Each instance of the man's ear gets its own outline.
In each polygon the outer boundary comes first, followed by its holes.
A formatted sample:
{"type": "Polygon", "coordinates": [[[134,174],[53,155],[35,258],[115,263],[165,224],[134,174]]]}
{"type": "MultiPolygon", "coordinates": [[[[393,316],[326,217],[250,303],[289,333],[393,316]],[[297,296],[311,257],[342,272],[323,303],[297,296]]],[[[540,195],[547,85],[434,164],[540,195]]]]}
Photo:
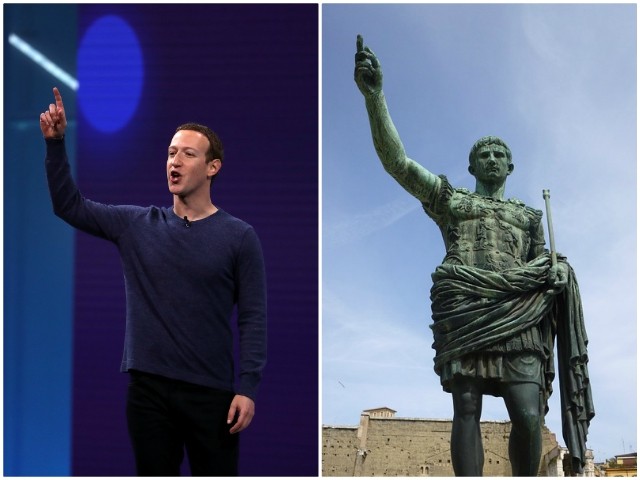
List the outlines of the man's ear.
{"type": "Polygon", "coordinates": [[[216,175],[222,167],[222,161],[219,159],[214,159],[209,162],[208,163],[208,177],[212,177],[216,175]]]}
{"type": "Polygon", "coordinates": [[[471,175],[475,177],[475,170],[473,166],[474,165],[469,165],[468,170],[471,175]]]}

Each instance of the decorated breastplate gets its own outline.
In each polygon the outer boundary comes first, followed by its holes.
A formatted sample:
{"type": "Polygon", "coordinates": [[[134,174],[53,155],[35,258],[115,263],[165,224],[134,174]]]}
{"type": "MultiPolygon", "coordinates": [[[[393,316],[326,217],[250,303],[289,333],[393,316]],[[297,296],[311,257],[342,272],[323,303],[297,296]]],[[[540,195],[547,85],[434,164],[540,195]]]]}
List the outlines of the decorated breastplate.
{"type": "Polygon", "coordinates": [[[524,265],[527,261],[531,244],[531,234],[533,217],[531,211],[522,202],[515,200],[502,201],[471,193],[465,190],[459,189],[454,192],[449,201],[448,218],[443,233],[447,251],[444,263],[462,264],[493,271],[500,271],[510,268],[524,265]]]}

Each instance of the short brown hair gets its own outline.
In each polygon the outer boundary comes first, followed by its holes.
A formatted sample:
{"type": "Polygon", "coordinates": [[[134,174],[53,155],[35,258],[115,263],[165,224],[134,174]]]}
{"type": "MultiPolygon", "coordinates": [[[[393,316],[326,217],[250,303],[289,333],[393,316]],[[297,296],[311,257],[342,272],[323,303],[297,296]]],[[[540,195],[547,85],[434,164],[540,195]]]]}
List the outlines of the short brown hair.
{"type": "Polygon", "coordinates": [[[223,159],[223,145],[217,134],[208,127],[197,123],[186,123],[181,125],[176,129],[176,133],[183,130],[195,131],[204,135],[209,140],[209,147],[205,155],[206,162],[210,162],[214,159],[223,159]]]}

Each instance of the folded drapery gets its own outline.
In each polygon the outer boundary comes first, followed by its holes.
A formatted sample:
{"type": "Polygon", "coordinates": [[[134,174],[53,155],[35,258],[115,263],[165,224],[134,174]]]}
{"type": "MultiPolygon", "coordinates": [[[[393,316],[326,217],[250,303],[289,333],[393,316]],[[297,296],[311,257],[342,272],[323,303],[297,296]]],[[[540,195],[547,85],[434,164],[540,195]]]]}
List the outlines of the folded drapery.
{"type": "Polygon", "coordinates": [[[558,364],[561,398],[563,437],[570,452],[574,471],[580,474],[585,463],[586,443],[589,423],[594,413],[588,370],[587,339],[579,290],[573,269],[567,264],[569,274],[566,288],[559,294],[552,294],[547,279],[551,262],[548,255],[542,255],[522,267],[495,272],[462,265],[442,264],[432,275],[434,283],[431,292],[435,358],[435,370],[440,375],[446,363],[474,353],[481,353],[495,345],[536,326],[540,329],[545,346],[545,402],[552,393],[551,384],[554,377],[553,344],[556,336],[558,347],[558,364]]]}

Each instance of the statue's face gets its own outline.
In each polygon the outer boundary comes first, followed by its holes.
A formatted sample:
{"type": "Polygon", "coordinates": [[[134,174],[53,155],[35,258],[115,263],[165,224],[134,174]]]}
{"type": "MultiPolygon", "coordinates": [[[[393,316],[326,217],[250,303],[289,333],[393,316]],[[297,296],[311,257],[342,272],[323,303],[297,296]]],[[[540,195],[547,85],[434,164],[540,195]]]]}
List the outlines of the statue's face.
{"type": "Polygon", "coordinates": [[[503,146],[497,145],[487,145],[480,148],[477,152],[474,164],[470,168],[470,172],[475,176],[478,181],[489,184],[497,184],[504,183],[507,176],[513,171],[513,164],[509,161],[506,150],[503,146]]]}

